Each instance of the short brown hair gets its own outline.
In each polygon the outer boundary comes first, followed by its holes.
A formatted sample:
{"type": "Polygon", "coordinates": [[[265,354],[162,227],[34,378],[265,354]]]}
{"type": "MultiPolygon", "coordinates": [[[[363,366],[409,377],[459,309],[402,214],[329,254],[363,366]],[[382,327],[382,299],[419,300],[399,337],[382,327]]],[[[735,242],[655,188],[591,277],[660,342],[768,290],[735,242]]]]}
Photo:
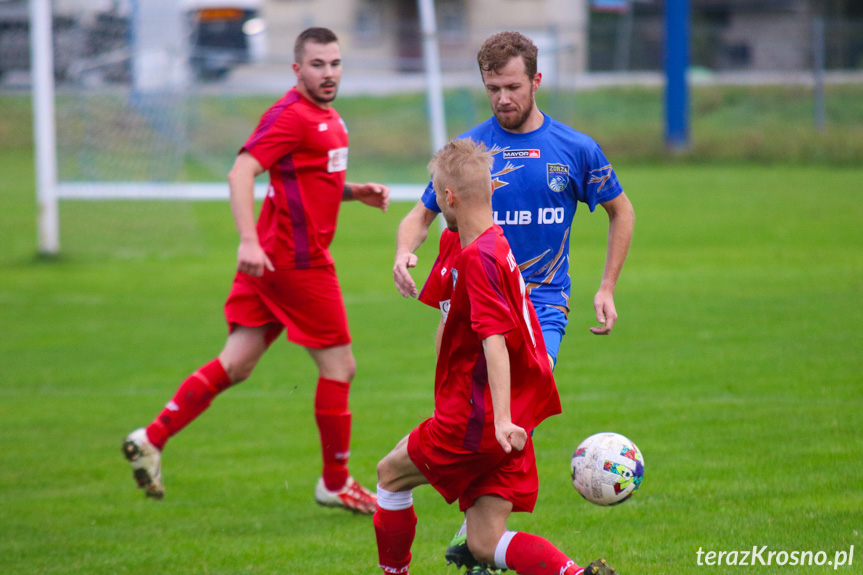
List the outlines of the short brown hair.
{"type": "Polygon", "coordinates": [[[453,140],[435,154],[427,167],[431,173],[434,189],[439,193],[447,188],[458,191],[472,198],[478,193],[491,192],[491,177],[490,173],[493,163],[493,157],[482,141],[478,144],[469,138],[453,140]]]}
{"type": "Polygon", "coordinates": [[[516,31],[505,31],[494,34],[485,40],[480,49],[477,56],[477,61],[482,74],[490,71],[499,72],[513,57],[522,56],[525,66],[525,70],[529,78],[533,78],[537,71],[537,59],[538,49],[531,39],[516,31]]]}
{"type": "Polygon", "coordinates": [[[308,42],[312,42],[324,45],[332,43],[338,43],[338,39],[334,32],[327,28],[319,27],[311,27],[300,33],[295,42],[294,49],[294,56],[295,62],[301,64],[303,56],[305,51],[305,47],[308,42]]]}

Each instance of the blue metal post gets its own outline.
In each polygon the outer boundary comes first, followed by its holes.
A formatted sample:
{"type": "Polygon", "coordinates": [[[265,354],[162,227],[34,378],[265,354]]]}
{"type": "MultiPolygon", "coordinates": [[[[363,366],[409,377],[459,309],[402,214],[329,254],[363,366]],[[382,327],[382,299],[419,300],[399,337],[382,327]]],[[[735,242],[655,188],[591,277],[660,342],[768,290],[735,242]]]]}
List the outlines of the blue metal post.
{"type": "Polygon", "coordinates": [[[665,66],[666,75],[665,114],[666,123],[665,138],[666,146],[673,151],[684,151],[690,147],[689,102],[689,93],[686,75],[689,63],[690,0],[666,0],[666,43],[665,66]]]}

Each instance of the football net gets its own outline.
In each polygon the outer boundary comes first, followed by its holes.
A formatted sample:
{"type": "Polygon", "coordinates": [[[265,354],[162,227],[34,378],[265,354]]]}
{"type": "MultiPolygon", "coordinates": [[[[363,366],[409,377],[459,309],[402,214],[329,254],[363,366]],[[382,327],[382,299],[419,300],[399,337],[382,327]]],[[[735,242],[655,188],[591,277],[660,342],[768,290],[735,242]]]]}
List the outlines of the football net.
{"type": "MultiPolygon", "coordinates": [[[[263,87],[219,82],[237,66],[260,60],[265,31],[256,13],[257,0],[233,0],[234,9],[201,9],[192,0],[130,0],[87,4],[90,8],[77,7],[73,18],[56,11],[63,3],[33,0],[29,12],[33,18],[32,69],[36,147],[40,253],[59,252],[59,200],[152,199],[228,199],[227,173],[243,140],[253,131],[262,113],[294,83],[291,62],[265,62],[270,76],[279,80],[263,87]],[[46,55],[45,45],[54,45],[46,55]]],[[[393,199],[417,199],[423,187],[418,184],[391,184],[393,199]]],[[[261,199],[267,191],[263,176],[256,185],[256,196],[261,199]]],[[[427,132],[418,137],[428,140],[427,132]]]]}

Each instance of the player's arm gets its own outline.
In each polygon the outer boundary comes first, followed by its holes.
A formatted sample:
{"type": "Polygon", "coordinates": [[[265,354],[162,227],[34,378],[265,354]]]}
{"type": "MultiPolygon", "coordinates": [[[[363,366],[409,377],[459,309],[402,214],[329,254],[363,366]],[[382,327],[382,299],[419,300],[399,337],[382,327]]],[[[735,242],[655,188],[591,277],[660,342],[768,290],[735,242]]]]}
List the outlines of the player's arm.
{"type": "Polygon", "coordinates": [[[495,437],[506,453],[511,452],[513,448],[520,451],[524,448],[527,438],[525,430],[512,422],[510,409],[511,399],[511,387],[509,353],[506,347],[505,337],[498,333],[483,340],[483,350],[486,358],[489,386],[491,394],[494,415],[495,437]]]}
{"type": "Polygon", "coordinates": [[[256,227],[254,189],[256,176],[260,175],[264,170],[259,161],[248,152],[244,150],[239,153],[228,176],[231,209],[240,240],[238,251],[237,271],[258,277],[262,276],[266,268],[273,272],[275,268],[260,245],[256,227]]]}
{"type": "Polygon", "coordinates": [[[356,200],[370,206],[380,208],[382,212],[386,212],[390,201],[390,191],[387,185],[372,183],[368,183],[362,184],[346,182],[344,187],[342,201],[349,201],[356,200]]]}
{"type": "Polygon", "coordinates": [[[622,191],[617,197],[601,204],[608,214],[609,224],[606,259],[600,287],[594,298],[594,305],[598,322],[605,325],[590,328],[591,332],[597,335],[607,335],[611,332],[618,316],[616,310],[613,297],[617,282],[627,256],[633,234],[635,217],[633,205],[622,191]]]}
{"type": "Polygon", "coordinates": [[[419,248],[428,236],[428,231],[437,214],[437,213],[427,208],[420,200],[405,217],[400,224],[397,233],[397,240],[393,275],[395,284],[400,293],[405,297],[417,297],[418,293],[416,285],[408,270],[416,266],[418,259],[414,252],[419,248]]]}

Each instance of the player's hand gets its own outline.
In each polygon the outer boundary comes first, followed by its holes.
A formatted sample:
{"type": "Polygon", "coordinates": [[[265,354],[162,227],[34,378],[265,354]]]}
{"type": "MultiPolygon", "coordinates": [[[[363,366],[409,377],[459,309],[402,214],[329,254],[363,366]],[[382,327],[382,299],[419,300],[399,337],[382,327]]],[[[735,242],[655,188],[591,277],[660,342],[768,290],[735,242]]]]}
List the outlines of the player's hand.
{"type": "Polygon", "coordinates": [[[353,197],[357,200],[367,205],[380,208],[383,213],[387,211],[390,199],[390,191],[388,187],[382,184],[370,183],[354,186],[352,190],[353,197]]]}
{"type": "Polygon", "coordinates": [[[596,335],[606,335],[610,334],[618,317],[614,303],[613,294],[609,291],[600,289],[595,296],[594,301],[594,306],[596,313],[597,321],[604,325],[590,328],[591,332],[596,335]]]}
{"type": "Polygon", "coordinates": [[[524,449],[528,436],[525,430],[511,422],[498,424],[496,421],[495,426],[495,436],[505,453],[510,453],[514,447],[518,452],[524,449]]]}
{"type": "Polygon", "coordinates": [[[408,270],[417,266],[418,258],[414,253],[410,253],[397,254],[395,260],[393,271],[394,282],[398,290],[403,297],[412,297],[416,298],[419,294],[415,283],[408,270]]]}
{"type": "Polygon", "coordinates": [[[247,240],[241,242],[238,251],[238,257],[237,272],[244,273],[256,277],[261,277],[265,269],[271,271],[275,271],[275,268],[267,255],[257,241],[247,240]]]}

